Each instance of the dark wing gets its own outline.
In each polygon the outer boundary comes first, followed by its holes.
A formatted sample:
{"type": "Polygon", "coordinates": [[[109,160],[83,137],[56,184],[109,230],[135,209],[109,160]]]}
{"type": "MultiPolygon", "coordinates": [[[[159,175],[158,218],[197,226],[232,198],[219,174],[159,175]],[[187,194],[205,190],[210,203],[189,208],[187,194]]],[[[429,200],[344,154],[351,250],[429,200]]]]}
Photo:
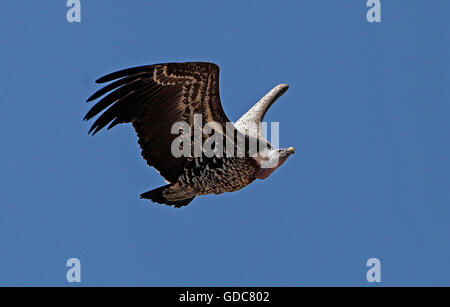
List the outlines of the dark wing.
{"type": "Polygon", "coordinates": [[[183,121],[189,123],[192,131],[194,114],[202,114],[203,124],[212,121],[219,122],[223,128],[228,120],[222,108],[219,95],[219,67],[212,63],[197,62],[199,63],[175,63],[161,64],[131,68],[112,73],[101,78],[95,82],[100,83],[114,81],[98,91],[89,98],[88,102],[109,93],[92,107],[83,119],[88,120],[104,111],[92,126],[89,132],[94,134],[109,124],[108,129],[120,123],[132,123],[137,133],[143,157],[149,165],[155,167],[168,182],[175,182],[183,172],[186,162],[186,158],[175,158],[171,153],[171,143],[178,135],[171,134],[172,125],[176,122],[183,121]]]}

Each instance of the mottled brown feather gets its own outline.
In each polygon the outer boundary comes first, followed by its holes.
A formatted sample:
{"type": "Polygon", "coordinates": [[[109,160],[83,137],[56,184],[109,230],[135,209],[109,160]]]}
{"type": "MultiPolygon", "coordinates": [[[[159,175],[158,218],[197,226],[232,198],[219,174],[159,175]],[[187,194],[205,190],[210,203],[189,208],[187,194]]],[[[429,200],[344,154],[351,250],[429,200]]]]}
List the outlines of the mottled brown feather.
{"type": "Polygon", "coordinates": [[[178,135],[171,135],[171,126],[178,121],[185,121],[189,123],[192,130],[194,114],[202,114],[204,122],[215,121],[224,126],[229,121],[222,108],[219,95],[219,67],[212,63],[196,62],[194,63],[171,63],[137,67],[126,69],[109,74],[97,80],[98,83],[114,81],[92,95],[87,101],[92,101],[105,95],[101,100],[97,102],[85,116],[86,121],[103,112],[91,127],[90,132],[96,133],[109,124],[108,129],[120,123],[132,123],[138,135],[143,157],[149,165],[155,167],[168,182],[176,182],[180,175],[183,174],[185,165],[190,163],[184,158],[175,158],[171,153],[171,143],[178,135]]]}

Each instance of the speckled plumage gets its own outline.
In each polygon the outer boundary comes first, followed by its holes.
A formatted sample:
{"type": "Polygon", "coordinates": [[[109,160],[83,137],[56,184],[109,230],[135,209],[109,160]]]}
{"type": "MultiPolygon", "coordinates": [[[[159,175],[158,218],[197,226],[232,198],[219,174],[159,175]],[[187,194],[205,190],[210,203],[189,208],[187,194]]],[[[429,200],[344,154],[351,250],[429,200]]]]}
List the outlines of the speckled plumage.
{"type": "Polygon", "coordinates": [[[226,192],[231,192],[239,190],[246,186],[255,180],[256,166],[254,159],[247,157],[242,158],[215,158],[208,161],[204,160],[196,167],[186,169],[184,174],[182,174],[178,180],[178,186],[182,189],[192,190],[196,195],[219,194],[226,192]]]}

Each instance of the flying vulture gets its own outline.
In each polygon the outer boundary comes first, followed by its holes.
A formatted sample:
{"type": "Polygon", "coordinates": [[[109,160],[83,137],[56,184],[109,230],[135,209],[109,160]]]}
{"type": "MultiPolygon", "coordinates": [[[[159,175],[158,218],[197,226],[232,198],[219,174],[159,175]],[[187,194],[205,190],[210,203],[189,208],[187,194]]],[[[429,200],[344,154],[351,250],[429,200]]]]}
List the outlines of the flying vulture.
{"type": "Polygon", "coordinates": [[[89,111],[83,119],[88,120],[103,112],[93,124],[89,132],[94,135],[104,127],[110,128],[121,123],[131,123],[137,134],[143,157],[149,166],[153,166],[166,180],[168,184],[142,194],[141,198],[152,200],[153,202],[181,207],[189,204],[197,195],[218,194],[240,190],[256,179],[265,179],[294,152],[294,147],[274,149],[261,132],[261,121],[272,103],[287,91],[289,85],[281,84],[274,88],[235,123],[231,123],[222,109],[219,93],[219,68],[216,64],[203,62],[191,62],[189,63],[171,63],[142,66],[121,70],[107,75],[97,80],[97,83],[111,82],[88,98],[88,103],[102,97],[89,111]],[[215,141],[211,143],[209,152],[201,147],[215,134],[215,141]],[[201,127],[197,130],[198,123],[211,124],[209,129],[201,127]],[[174,150],[183,150],[184,155],[174,154],[174,150]],[[177,129],[176,123],[185,123],[184,129],[180,125],[177,129]],[[200,150],[195,150],[196,144],[200,144],[200,150]],[[236,145],[229,150],[228,144],[236,145]]]}

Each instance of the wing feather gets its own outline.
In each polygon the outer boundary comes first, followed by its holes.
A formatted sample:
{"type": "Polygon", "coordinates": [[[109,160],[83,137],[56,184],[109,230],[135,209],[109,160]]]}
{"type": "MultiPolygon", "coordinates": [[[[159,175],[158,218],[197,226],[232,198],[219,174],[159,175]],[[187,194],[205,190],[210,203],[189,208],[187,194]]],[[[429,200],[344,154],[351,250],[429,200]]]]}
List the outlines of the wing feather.
{"type": "Polygon", "coordinates": [[[180,120],[188,122],[193,132],[193,114],[201,114],[205,123],[211,121],[219,122],[223,127],[229,121],[224,112],[220,102],[219,91],[219,67],[213,63],[197,62],[191,63],[172,63],[135,67],[114,72],[98,79],[97,83],[111,82],[88,98],[88,102],[101,98],[88,112],[84,119],[88,120],[103,112],[93,124],[89,132],[95,134],[108,125],[109,129],[120,123],[131,123],[136,131],[143,158],[147,161],[148,165],[155,167],[168,182],[175,182],[183,172],[185,166],[188,162],[186,158],[175,158],[171,152],[171,144],[177,136],[171,134],[172,125],[180,120]]]}

